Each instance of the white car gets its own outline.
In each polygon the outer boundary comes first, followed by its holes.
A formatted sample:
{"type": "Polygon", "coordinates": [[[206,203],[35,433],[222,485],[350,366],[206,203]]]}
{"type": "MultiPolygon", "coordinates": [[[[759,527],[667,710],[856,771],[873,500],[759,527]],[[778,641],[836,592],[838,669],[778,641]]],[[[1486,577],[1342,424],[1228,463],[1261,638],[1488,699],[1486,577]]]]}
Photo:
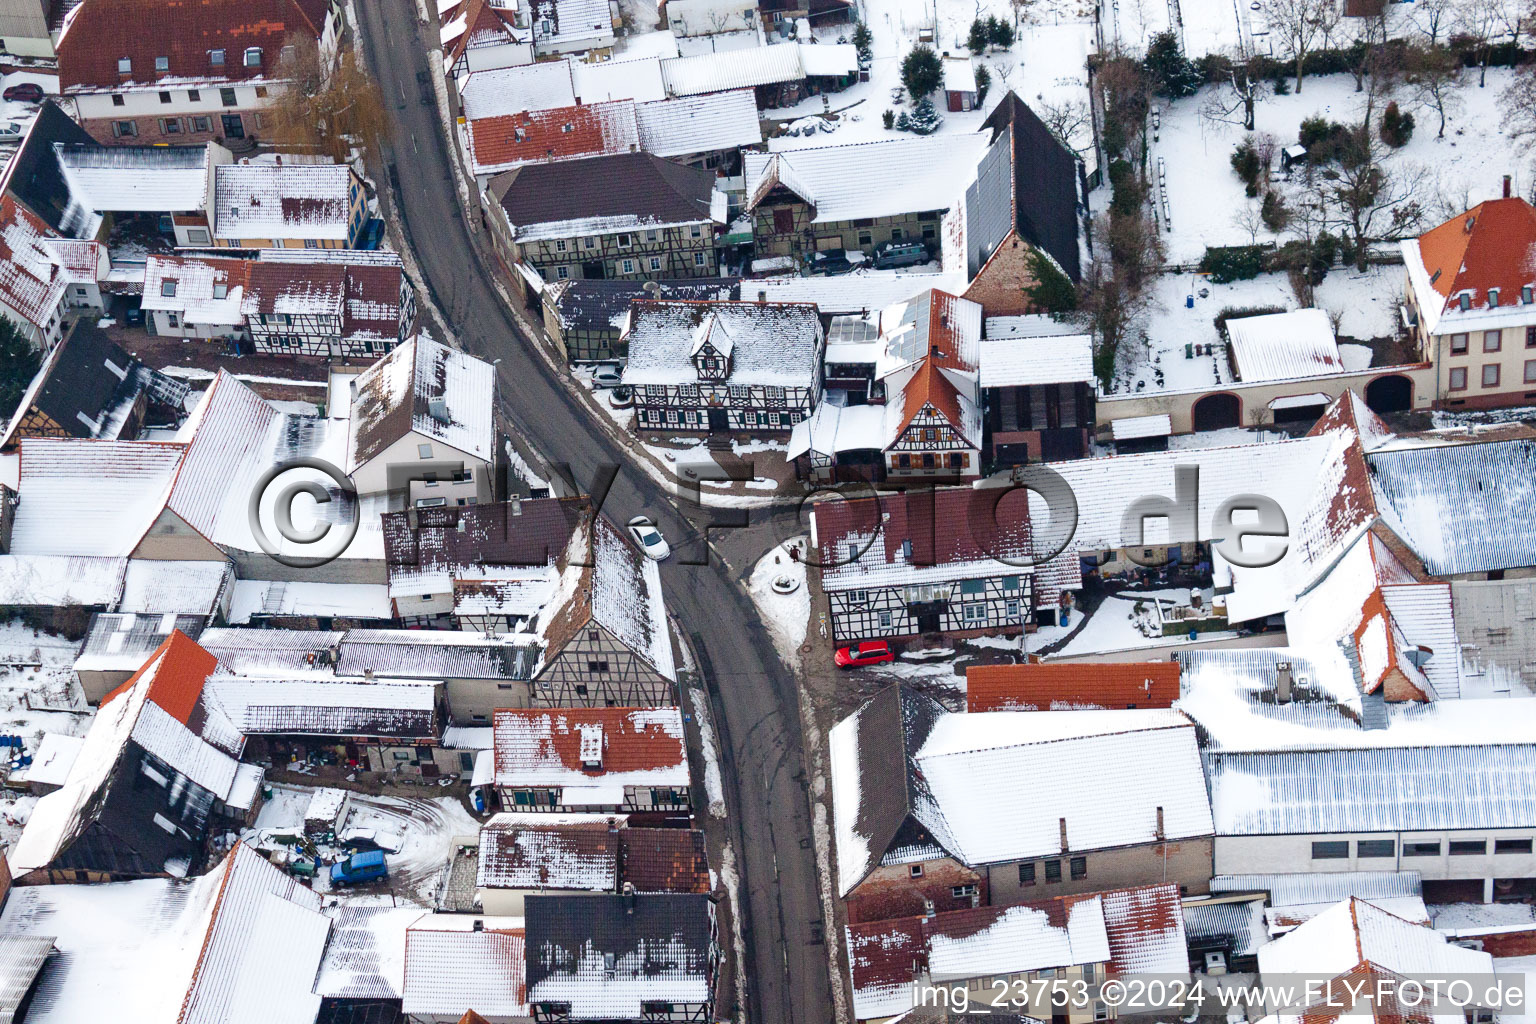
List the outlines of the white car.
{"type": "Polygon", "coordinates": [[[627,524],[629,534],[640,547],[646,556],[658,562],[669,558],[671,551],[670,547],[650,518],[642,515],[633,518],[627,524]]]}

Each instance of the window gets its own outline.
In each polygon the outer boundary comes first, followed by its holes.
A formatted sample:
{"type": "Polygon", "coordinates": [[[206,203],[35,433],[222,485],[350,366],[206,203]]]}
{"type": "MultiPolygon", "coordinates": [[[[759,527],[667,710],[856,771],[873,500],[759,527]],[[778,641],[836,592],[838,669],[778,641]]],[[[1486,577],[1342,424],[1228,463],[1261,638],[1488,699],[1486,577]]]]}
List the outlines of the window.
{"type": "Polygon", "coordinates": [[[193,89],[188,91],[188,100],[191,102],[200,102],[200,90],[193,89]]]}
{"type": "Polygon", "coordinates": [[[209,132],[212,130],[211,123],[211,118],[204,116],[191,117],[192,132],[209,132]]]}
{"type": "Polygon", "coordinates": [[[986,605],[977,603],[963,605],[963,618],[966,623],[981,623],[987,620],[986,605]]]}
{"type": "Polygon", "coordinates": [[[965,468],[968,457],[963,453],[951,453],[948,457],[948,466],[952,469],[961,469],[965,468]]]}
{"type": "Polygon", "coordinates": [[[121,95],[117,94],[113,94],[111,98],[113,106],[121,107],[125,105],[125,98],[121,95]]]}
{"type": "Polygon", "coordinates": [[[132,63],[130,58],[124,57],[118,59],[117,66],[118,73],[121,75],[128,75],[132,73],[132,63]]]}
{"type": "Polygon", "coordinates": [[[1349,855],[1349,841],[1321,841],[1311,843],[1311,855],[1313,860],[1326,859],[1346,859],[1349,855]]]}
{"type": "Polygon", "coordinates": [[[565,266],[556,267],[556,276],[558,280],[564,280],[569,278],[569,268],[565,266]]]}
{"type": "Polygon", "coordinates": [[[131,137],[138,136],[136,122],[131,120],[113,122],[113,134],[117,137],[131,137]]]}
{"type": "Polygon", "coordinates": [[[1486,388],[1499,386],[1500,380],[1500,364],[1485,364],[1482,369],[1481,381],[1482,387],[1486,388]]]}
{"type": "Polygon", "coordinates": [[[1109,1008],[1104,1004],[1096,1001],[1093,1005],[1093,1020],[1097,1022],[1108,1021],[1110,1018],[1109,1008]]]}
{"type": "Polygon", "coordinates": [[[566,252],[568,247],[566,240],[560,239],[562,240],[556,240],[554,246],[555,252],[560,253],[566,252]]]}
{"type": "Polygon", "coordinates": [[[916,863],[909,865],[909,876],[913,878],[919,878],[923,876],[923,865],[919,863],[916,863]]]}
{"type": "Polygon", "coordinates": [[[1533,845],[1531,839],[1497,839],[1494,844],[1494,854],[1532,854],[1533,845]]]}
{"type": "Polygon", "coordinates": [[[222,67],[225,63],[225,49],[215,49],[209,51],[209,62],[212,67],[222,67]]]}
{"type": "Polygon", "coordinates": [[[1452,367],[1449,372],[1448,384],[1449,390],[1465,390],[1467,387],[1467,371],[1465,367],[1452,367]]]}
{"type": "Polygon", "coordinates": [[[859,231],[857,238],[859,247],[867,247],[872,245],[872,233],[867,231],[859,231]]]}
{"type": "Polygon", "coordinates": [[[1449,845],[1449,855],[1454,856],[1482,856],[1487,854],[1487,840],[1450,840],[1449,845]]]}
{"type": "Polygon", "coordinates": [[[631,235],[627,233],[621,233],[616,236],[616,243],[619,248],[629,248],[631,245],[631,235]]]}
{"type": "Polygon", "coordinates": [[[879,625],[883,628],[889,628],[892,623],[891,613],[887,611],[883,611],[879,613],[879,625]]]}
{"type": "Polygon", "coordinates": [[[1404,842],[1402,852],[1404,857],[1439,856],[1442,848],[1437,840],[1430,842],[1404,842]]]}
{"type": "Polygon", "coordinates": [[[1527,360],[1524,364],[1524,382],[1528,384],[1532,383],[1536,383],[1536,360],[1527,360]]]}
{"type": "Polygon", "coordinates": [[[432,445],[428,444],[418,444],[418,456],[422,459],[429,459],[433,457],[432,445]]]}
{"type": "Polygon", "coordinates": [[[1070,859],[1070,879],[1077,880],[1085,878],[1087,873],[1086,868],[1086,857],[1075,857],[1070,859]]]}
{"type": "Polygon", "coordinates": [[[966,899],[976,894],[978,891],[976,884],[966,884],[952,887],[952,897],[956,899],[966,899]]]}
{"type": "Polygon", "coordinates": [[[169,327],[176,328],[180,326],[177,313],[171,312],[167,314],[167,322],[169,327]]]}
{"type": "Polygon", "coordinates": [[[649,269],[654,272],[662,270],[662,262],[660,258],[654,256],[649,258],[648,263],[649,269]]]}
{"type": "Polygon", "coordinates": [[[609,670],[609,663],[605,660],[589,660],[587,664],[587,668],[590,673],[607,673],[609,670]]]}
{"type": "Polygon", "coordinates": [[[161,288],[161,295],[167,297],[174,297],[176,294],[177,282],[172,280],[162,281],[161,288]]]}
{"type": "Polygon", "coordinates": [[[1385,840],[1361,840],[1356,843],[1357,856],[1361,858],[1387,858],[1394,857],[1396,852],[1396,845],[1395,840],[1389,839],[1385,840]]]}
{"type": "Polygon", "coordinates": [[[633,259],[623,259],[620,265],[622,274],[631,274],[635,272],[635,265],[633,259]]]}
{"type": "Polygon", "coordinates": [[[1019,612],[1019,601],[1007,601],[1005,604],[1005,615],[1010,619],[1018,616],[1019,612]]]}
{"type": "Polygon", "coordinates": [[[1033,886],[1036,882],[1036,871],[1034,863],[1024,863],[1019,865],[1018,869],[1019,877],[1019,884],[1022,886],[1033,886]]]}
{"type": "Polygon", "coordinates": [[[903,237],[903,230],[899,227],[893,227],[891,230],[891,241],[900,241],[903,237]]]}
{"type": "Polygon", "coordinates": [[[220,101],[223,106],[232,107],[237,105],[236,91],[232,88],[220,88],[220,101]]]}
{"type": "Polygon", "coordinates": [[[163,104],[168,104],[172,102],[172,94],[168,91],[159,91],[158,96],[159,102],[163,104]]]}
{"type": "Polygon", "coordinates": [[[181,134],[182,130],[182,121],[178,118],[166,118],[160,120],[159,125],[161,134],[181,134]]]}
{"type": "Polygon", "coordinates": [[[1465,333],[1451,334],[1451,350],[1452,354],[1462,354],[1467,352],[1469,335],[1465,333]]]}
{"type": "Polygon", "coordinates": [[[1527,326],[1525,333],[1525,344],[1527,348],[1536,348],[1536,326],[1527,326]]]}
{"type": "Polygon", "coordinates": [[[213,297],[216,299],[222,299],[227,297],[227,293],[228,287],[226,283],[222,282],[216,282],[213,286],[213,297]]]}
{"type": "Polygon", "coordinates": [[[595,248],[597,243],[595,237],[587,237],[582,240],[583,248],[587,249],[591,249],[595,248]]]}
{"type": "Polygon", "coordinates": [[[167,56],[159,56],[155,58],[155,71],[158,73],[165,73],[169,71],[169,60],[167,56]]]}
{"type": "Polygon", "coordinates": [[[1045,881],[1048,883],[1061,881],[1061,862],[1058,860],[1049,860],[1045,862],[1045,881]]]}
{"type": "Polygon", "coordinates": [[[705,267],[707,262],[705,253],[701,252],[695,252],[693,259],[694,267],[705,267]]]}
{"type": "Polygon", "coordinates": [[[696,239],[700,238],[702,235],[702,227],[697,224],[690,225],[690,237],[696,239]]]}
{"type": "Polygon", "coordinates": [[[1483,337],[1483,352],[1496,352],[1501,350],[1501,331],[1497,330],[1489,330],[1484,332],[1483,337]]]}
{"type": "Polygon", "coordinates": [[[243,63],[245,67],[250,68],[260,67],[262,59],[262,50],[258,47],[250,47],[245,50],[243,63]]]}

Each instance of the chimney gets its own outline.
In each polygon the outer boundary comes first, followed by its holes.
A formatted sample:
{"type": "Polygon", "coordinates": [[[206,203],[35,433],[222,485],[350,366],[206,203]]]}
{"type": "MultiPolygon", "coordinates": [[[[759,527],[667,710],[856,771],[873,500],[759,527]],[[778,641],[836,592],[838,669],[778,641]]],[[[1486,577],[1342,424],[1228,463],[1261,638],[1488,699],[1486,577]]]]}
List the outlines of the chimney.
{"type": "Polygon", "coordinates": [[[477,918],[472,921],[472,931],[477,932],[484,932],[484,923],[482,919],[477,918]]]}
{"type": "Polygon", "coordinates": [[[764,305],[767,301],[767,294],[766,290],[759,290],[757,294],[757,302],[764,305]]]}
{"type": "Polygon", "coordinates": [[[1276,663],[1276,698],[1278,703],[1287,705],[1292,699],[1292,687],[1293,681],[1292,664],[1286,661],[1276,663]]]}
{"type": "Polygon", "coordinates": [[[510,500],[510,512],[512,516],[517,517],[523,515],[521,497],[517,495],[513,495],[510,500]]]}
{"type": "Polygon", "coordinates": [[[1512,188],[1511,175],[1505,174],[1502,180],[1502,197],[1506,199],[1511,198],[1512,192],[1512,188]]]}
{"type": "Polygon", "coordinates": [[[931,898],[923,897],[923,916],[925,920],[932,919],[935,915],[935,906],[931,898]]]}
{"type": "Polygon", "coordinates": [[[364,675],[365,679],[372,680],[374,677],[374,671],[372,667],[364,667],[364,675]]]}
{"type": "Polygon", "coordinates": [[[1066,817],[1059,818],[1060,842],[1061,853],[1065,853],[1069,851],[1067,824],[1066,817]]]}
{"type": "Polygon", "coordinates": [[[1156,826],[1155,837],[1157,841],[1162,842],[1166,839],[1164,808],[1163,806],[1156,806],[1156,826]]]}
{"type": "Polygon", "coordinates": [[[624,895],[627,916],[633,914],[636,902],[636,895],[633,885],[626,883],[624,895]]]}
{"type": "Polygon", "coordinates": [[[1497,287],[1492,287],[1488,289],[1488,304],[1489,308],[1497,308],[1500,303],[1500,289],[1497,287]]]}

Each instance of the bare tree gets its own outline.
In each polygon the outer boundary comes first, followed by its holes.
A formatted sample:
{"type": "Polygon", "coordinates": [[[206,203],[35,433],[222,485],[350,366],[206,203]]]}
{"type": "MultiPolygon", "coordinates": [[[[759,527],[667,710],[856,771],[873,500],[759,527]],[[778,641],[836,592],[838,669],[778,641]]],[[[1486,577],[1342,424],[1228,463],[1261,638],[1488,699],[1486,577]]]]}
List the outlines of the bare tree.
{"type": "Polygon", "coordinates": [[[1010,88],[1009,81],[1017,66],[1013,60],[1002,60],[992,65],[993,72],[1005,91],[1010,88]]]}
{"type": "Polygon", "coordinates": [[[1456,20],[1458,0],[1415,0],[1411,12],[1410,17],[1425,35],[1430,46],[1437,46],[1442,34],[1449,36],[1453,30],[1456,20]]]}
{"type": "Polygon", "coordinates": [[[1494,44],[1509,29],[1504,0],[1459,0],[1457,8],[1457,24],[1473,43],[1473,51],[1479,67],[1479,88],[1486,87],[1486,75],[1494,44]]]}
{"type": "Polygon", "coordinates": [[[1037,16],[1036,10],[1039,0],[1009,0],[1009,5],[1012,11],[1015,28],[1016,32],[1022,30],[1023,26],[1033,24],[1037,16]]]}
{"type": "Polygon", "coordinates": [[[1083,134],[1091,125],[1090,111],[1085,101],[1069,100],[1054,104],[1044,102],[1042,97],[1037,96],[1037,110],[1041,119],[1053,136],[1079,156],[1084,156],[1091,148],[1092,138],[1083,139],[1083,134]]]}
{"type": "Polygon", "coordinates": [[[1536,64],[1525,64],[1502,95],[1504,110],[1502,125],[1514,140],[1528,145],[1536,142],[1536,64]]]}
{"type": "MultiPolygon", "coordinates": [[[[1462,66],[1454,54],[1444,48],[1435,46],[1415,46],[1406,53],[1406,82],[1412,91],[1413,102],[1422,108],[1434,110],[1438,117],[1437,139],[1443,139],[1448,115],[1456,113],[1462,105],[1459,89],[1462,66]]],[[[1506,116],[1511,109],[1506,107],[1506,116]]],[[[1530,113],[1529,107],[1523,112],[1530,113]]]]}
{"type": "Polygon", "coordinates": [[[1120,349],[1137,322],[1143,319],[1154,303],[1151,292],[1136,290],[1102,261],[1095,261],[1088,268],[1079,287],[1077,320],[1095,336],[1093,364],[1096,376],[1107,390],[1115,377],[1120,349]]]}
{"type": "Polygon", "coordinates": [[[267,110],[275,142],[284,147],[322,153],[344,161],[354,148],[373,148],[388,126],[381,92],[352,49],[343,50],[333,61],[327,61],[312,38],[297,32],[288,37],[281,60],[281,76],[290,83],[267,110]]]}
{"type": "Polygon", "coordinates": [[[1254,131],[1255,125],[1256,103],[1269,93],[1270,87],[1261,72],[1256,58],[1248,57],[1230,61],[1224,72],[1220,87],[1210,92],[1202,108],[1202,115],[1208,122],[1241,125],[1246,131],[1254,131]]]}
{"type": "Polygon", "coordinates": [[[1248,235],[1249,239],[1249,245],[1255,245],[1259,234],[1265,227],[1259,207],[1255,202],[1249,201],[1241,204],[1234,212],[1231,219],[1234,226],[1248,235]]]}
{"type": "Polygon", "coordinates": [[[1289,57],[1294,60],[1296,91],[1302,91],[1305,59],[1319,41],[1333,33],[1340,16],[1339,0],[1259,0],[1272,32],[1279,36],[1289,57]]]}
{"type": "Polygon", "coordinates": [[[1323,210],[1325,219],[1349,239],[1356,254],[1357,270],[1366,270],[1368,245],[1377,240],[1399,237],[1423,220],[1420,198],[1427,177],[1422,169],[1398,163],[1391,166],[1382,163],[1380,149],[1367,121],[1351,127],[1349,142],[1339,162],[1311,170],[1306,181],[1314,203],[1323,210]]]}

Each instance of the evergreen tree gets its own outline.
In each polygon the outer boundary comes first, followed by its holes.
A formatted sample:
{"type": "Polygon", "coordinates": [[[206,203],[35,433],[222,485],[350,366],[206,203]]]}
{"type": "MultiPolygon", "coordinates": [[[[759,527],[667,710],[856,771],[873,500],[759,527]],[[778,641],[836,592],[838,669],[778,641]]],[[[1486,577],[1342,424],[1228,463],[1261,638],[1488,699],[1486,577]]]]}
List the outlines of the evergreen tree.
{"type": "Polygon", "coordinates": [[[943,75],[942,64],[937,54],[926,44],[917,44],[903,60],[901,67],[901,80],[909,96],[915,101],[919,100],[931,94],[941,87],[943,75]]]}
{"type": "Polygon", "coordinates": [[[975,70],[975,77],[977,85],[976,102],[979,107],[984,100],[989,90],[992,76],[985,65],[978,65],[975,70]]]}
{"type": "Polygon", "coordinates": [[[21,332],[12,320],[6,317],[0,317],[0,416],[9,416],[14,413],[27,387],[40,368],[42,355],[21,332]]]}
{"type": "Polygon", "coordinates": [[[915,105],[910,118],[910,130],[919,135],[928,135],[936,131],[942,120],[931,100],[925,96],[915,105]]]}
{"type": "Polygon", "coordinates": [[[911,117],[907,111],[902,111],[897,117],[895,121],[895,126],[896,130],[904,132],[911,131],[912,127],[911,117]]]}
{"type": "Polygon", "coordinates": [[[971,23],[967,39],[967,47],[973,55],[980,55],[987,47],[989,40],[989,32],[986,23],[978,17],[971,23]]]}
{"type": "Polygon", "coordinates": [[[1046,313],[1066,313],[1076,308],[1076,291],[1070,280],[1057,266],[1055,262],[1038,249],[1031,248],[1028,259],[1032,283],[1024,289],[1026,297],[1034,308],[1046,313]]]}
{"type": "Polygon", "coordinates": [[[857,60],[861,68],[868,68],[872,61],[872,35],[867,26],[862,22],[857,22],[854,28],[852,36],[852,42],[855,47],[857,60]]]}
{"type": "Polygon", "coordinates": [[[1175,35],[1169,30],[1154,35],[1149,45],[1143,65],[1155,92],[1166,97],[1178,98],[1194,94],[1203,83],[1198,68],[1181,52],[1175,35]]]}
{"type": "Polygon", "coordinates": [[[1014,27],[1011,22],[989,15],[987,19],[987,34],[988,42],[993,46],[1000,49],[1009,49],[1015,41],[1016,36],[1014,27]]]}

